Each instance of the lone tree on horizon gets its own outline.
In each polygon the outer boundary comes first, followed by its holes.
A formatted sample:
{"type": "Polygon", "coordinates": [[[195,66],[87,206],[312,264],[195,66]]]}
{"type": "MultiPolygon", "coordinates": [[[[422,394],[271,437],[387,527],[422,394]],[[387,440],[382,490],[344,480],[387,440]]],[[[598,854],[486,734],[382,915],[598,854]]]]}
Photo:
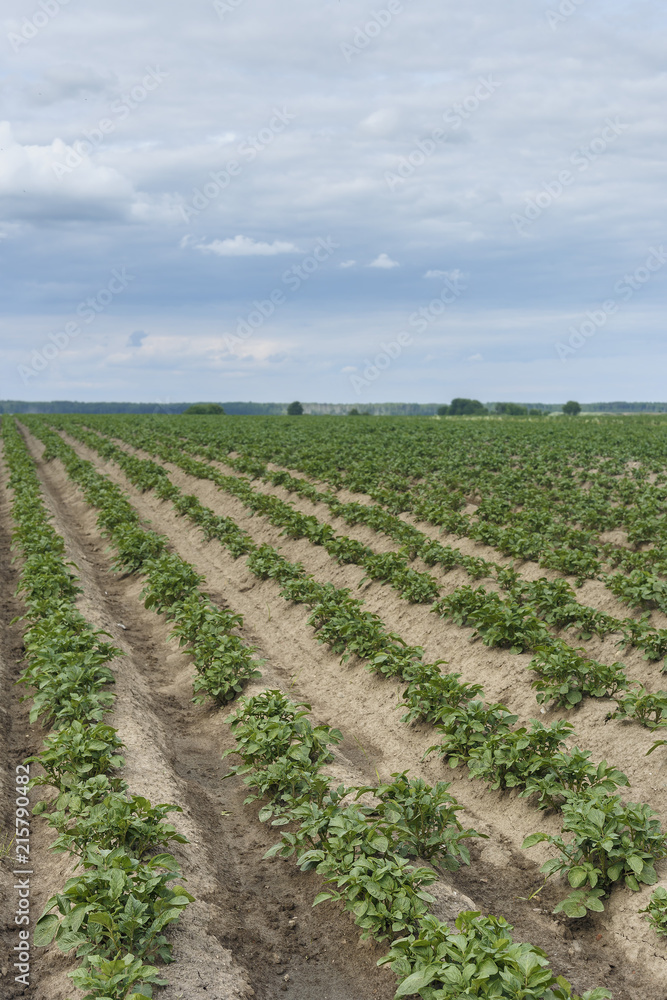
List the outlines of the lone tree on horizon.
{"type": "Polygon", "coordinates": [[[302,404],[298,401],[294,401],[288,405],[287,410],[287,415],[302,415],[304,411],[302,404]]]}
{"type": "Polygon", "coordinates": [[[479,400],[464,398],[454,398],[449,406],[444,405],[439,407],[437,412],[439,416],[459,416],[486,415],[488,411],[479,400]]]}
{"type": "Polygon", "coordinates": [[[563,413],[569,416],[574,416],[578,415],[581,411],[581,407],[579,403],[575,401],[571,400],[564,404],[563,409],[563,413]]]}

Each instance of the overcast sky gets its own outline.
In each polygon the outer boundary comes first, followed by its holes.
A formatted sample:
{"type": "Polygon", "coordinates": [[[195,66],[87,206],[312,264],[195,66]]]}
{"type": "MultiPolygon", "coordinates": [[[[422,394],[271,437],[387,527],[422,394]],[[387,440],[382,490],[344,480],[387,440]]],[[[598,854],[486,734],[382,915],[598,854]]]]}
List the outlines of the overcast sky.
{"type": "Polygon", "coordinates": [[[665,154],[665,5],[654,0],[476,0],[358,0],[193,0],[189,5],[168,0],[5,0],[1,24],[0,225],[3,282],[1,398],[155,401],[210,399],[441,402],[458,395],[524,401],[665,400],[667,261],[665,154]]]}

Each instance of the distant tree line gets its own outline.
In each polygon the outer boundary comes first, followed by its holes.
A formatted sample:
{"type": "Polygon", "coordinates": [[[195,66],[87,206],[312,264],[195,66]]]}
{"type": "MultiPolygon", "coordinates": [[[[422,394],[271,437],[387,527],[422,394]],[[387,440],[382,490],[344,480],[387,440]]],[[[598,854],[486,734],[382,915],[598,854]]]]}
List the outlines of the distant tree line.
{"type": "MultiPolygon", "coordinates": [[[[219,405],[227,415],[284,415],[293,404],[279,403],[257,403],[250,401],[236,401],[213,404],[184,402],[164,403],[49,401],[0,400],[0,413],[47,413],[115,414],[122,413],[151,414],[183,414],[193,406],[219,405]]],[[[494,414],[510,416],[534,415],[566,410],[561,404],[489,402],[484,404],[477,400],[456,398],[447,406],[436,403],[423,404],[409,403],[368,403],[361,409],[349,404],[315,403],[299,403],[304,414],[326,415],[393,416],[475,415],[494,414]]],[[[616,402],[579,404],[583,413],[595,412],[608,413],[667,413],[667,402],[616,402]]]]}

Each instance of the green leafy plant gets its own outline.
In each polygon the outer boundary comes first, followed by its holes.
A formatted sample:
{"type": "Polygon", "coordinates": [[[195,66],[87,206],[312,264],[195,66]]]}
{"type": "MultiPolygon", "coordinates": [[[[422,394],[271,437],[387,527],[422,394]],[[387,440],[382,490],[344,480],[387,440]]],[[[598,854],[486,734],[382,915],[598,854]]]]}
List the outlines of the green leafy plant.
{"type": "Polygon", "coordinates": [[[541,870],[549,877],[557,873],[565,874],[574,892],[558,904],[554,912],[564,911],[569,917],[583,917],[589,909],[603,911],[602,899],[621,878],[630,890],[638,891],[640,883],[651,885],[657,881],[654,863],[667,854],[667,838],[652,810],[646,804],[622,803],[620,796],[606,794],[598,787],[582,793],[566,793],[563,805],[563,832],[571,834],[571,839],[567,842],[562,835],[552,836],[542,833],[535,833],[526,838],[523,845],[524,849],[545,841],[558,850],[559,856],[545,863],[541,870]]]}
{"type": "Polygon", "coordinates": [[[188,840],[170,824],[164,822],[165,817],[172,811],[182,812],[181,807],[171,804],[152,805],[149,800],[141,796],[110,790],[98,782],[89,781],[86,786],[78,786],[59,796],[53,808],[34,810],[39,814],[47,815],[49,824],[61,833],[50,847],[55,852],[66,852],[84,858],[89,846],[93,845],[100,849],[111,850],[121,847],[139,857],[157,848],[168,846],[169,841],[184,843],[188,840]]]}
{"type": "Polygon", "coordinates": [[[530,730],[523,727],[516,730],[490,732],[486,740],[471,747],[467,757],[467,763],[470,778],[480,778],[489,782],[494,790],[523,786],[545,776],[549,771],[554,753],[572,733],[572,725],[562,720],[545,727],[542,723],[533,720],[530,730]]]}
{"type": "Polygon", "coordinates": [[[429,748],[428,753],[437,751],[447,759],[453,769],[460,763],[468,760],[474,747],[484,745],[492,734],[504,734],[510,732],[510,727],[516,722],[518,717],[510,713],[506,706],[498,703],[486,706],[481,701],[473,700],[466,704],[455,707],[446,707],[442,710],[440,723],[436,728],[442,735],[441,742],[429,748]]]}
{"type": "Polygon", "coordinates": [[[139,1000],[153,997],[153,986],[167,985],[167,980],[158,978],[158,971],[156,967],[144,963],[130,953],[113,959],[105,959],[100,956],[88,955],[84,964],[68,974],[77,988],[86,993],[82,1000],[139,1000]]]}
{"type": "Polygon", "coordinates": [[[157,559],[149,561],[143,566],[148,575],[148,582],[142,593],[146,607],[162,613],[176,603],[184,600],[198,590],[199,585],[203,579],[190,564],[186,563],[174,554],[165,553],[157,559]]]}
{"type": "Polygon", "coordinates": [[[418,922],[416,931],[392,943],[390,951],[378,964],[388,963],[400,980],[396,998],[418,995],[425,1000],[459,1000],[464,997],[476,997],[497,1000],[593,1000],[604,1000],[612,995],[604,988],[586,992],[582,998],[575,997],[567,980],[554,975],[542,950],[528,944],[514,942],[511,935],[512,927],[502,918],[482,915],[477,911],[464,911],[457,917],[454,930],[430,916],[424,916],[418,922]]]}
{"type": "Polygon", "coordinates": [[[495,592],[487,593],[484,587],[474,589],[465,585],[435,605],[433,611],[462,625],[472,624],[475,628],[474,635],[482,638],[485,645],[507,647],[514,653],[519,653],[526,649],[531,649],[550,641],[550,636],[545,627],[529,609],[524,609],[511,600],[504,600],[495,592]]]}
{"type": "Polygon", "coordinates": [[[663,611],[667,611],[667,581],[661,579],[656,575],[641,569],[634,569],[627,576],[620,574],[609,576],[606,581],[607,588],[616,596],[629,605],[645,609],[651,609],[658,608],[663,611]]]}
{"type": "Polygon", "coordinates": [[[346,910],[352,914],[355,922],[362,930],[362,939],[371,936],[380,941],[406,930],[423,914],[435,899],[423,888],[437,879],[436,873],[430,868],[414,868],[405,858],[390,854],[380,857],[364,856],[356,860],[348,871],[341,872],[335,861],[321,852],[324,855],[314,870],[324,876],[325,883],[333,884],[331,889],[318,893],[314,906],[329,899],[343,902],[346,910]]]}
{"type": "Polygon", "coordinates": [[[536,657],[530,662],[529,669],[537,673],[538,677],[531,685],[538,691],[537,698],[538,704],[553,701],[560,707],[571,707],[579,703],[584,696],[595,697],[613,697],[618,690],[627,687],[628,681],[621,662],[616,662],[608,666],[580,654],[583,650],[578,651],[559,642],[555,643],[538,649],[536,657]]]}
{"type": "Polygon", "coordinates": [[[481,835],[472,829],[463,829],[455,814],[462,808],[449,792],[449,783],[439,782],[432,787],[421,778],[409,778],[408,771],[392,773],[393,781],[375,787],[369,786],[358,789],[357,797],[371,791],[379,800],[379,805],[373,808],[371,816],[377,815],[389,825],[393,836],[399,838],[394,850],[430,860],[435,858],[441,866],[450,871],[457,871],[461,863],[470,864],[470,855],[463,841],[481,835]]]}
{"type": "Polygon", "coordinates": [[[412,670],[404,673],[405,679],[411,678],[403,694],[402,707],[409,709],[400,721],[410,723],[417,721],[436,722],[440,720],[445,709],[458,706],[477,697],[483,693],[482,685],[460,681],[460,674],[452,673],[442,673],[438,664],[416,662],[412,670]]]}
{"type": "Polygon", "coordinates": [[[627,776],[604,760],[596,764],[590,760],[591,755],[590,751],[583,751],[575,746],[572,750],[558,749],[543,760],[542,765],[527,773],[524,778],[524,789],[520,794],[525,797],[536,795],[539,808],[560,809],[566,799],[566,792],[572,792],[579,796],[591,787],[613,794],[618,787],[630,785],[627,776]]]}
{"type": "Polygon", "coordinates": [[[662,937],[667,936],[667,890],[663,887],[659,886],[652,893],[647,907],[638,912],[647,914],[646,918],[658,935],[662,937]]]}
{"type": "Polygon", "coordinates": [[[638,681],[631,681],[628,689],[623,691],[616,697],[617,707],[614,712],[610,714],[609,718],[620,718],[635,719],[651,730],[664,725],[667,720],[667,692],[660,690],[654,693],[650,692],[638,681]]]}
{"type": "Polygon", "coordinates": [[[78,957],[93,956],[111,959],[125,952],[142,959],[171,961],[171,945],[162,933],[165,928],[179,918],[182,910],[193,898],[181,885],[168,885],[181,873],[172,855],[159,854],[142,863],[120,848],[111,851],[88,848],[85,859],[85,871],[67,881],[62,891],[47,901],[44,912],[35,926],[34,942],[38,946],[47,945],[55,939],[61,951],[68,952],[74,949],[78,957]]]}

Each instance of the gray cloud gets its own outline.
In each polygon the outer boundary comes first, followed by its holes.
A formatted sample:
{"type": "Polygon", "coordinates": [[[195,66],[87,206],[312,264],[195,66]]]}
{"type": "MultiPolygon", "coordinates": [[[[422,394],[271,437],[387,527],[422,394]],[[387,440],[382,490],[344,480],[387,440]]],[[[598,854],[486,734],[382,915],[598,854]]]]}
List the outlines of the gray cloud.
{"type": "Polygon", "coordinates": [[[410,2],[378,32],[367,30],[382,4],[296,0],[287,13],[270,0],[184,6],[174,1],[99,0],[95,7],[67,4],[29,39],[22,37],[32,9],[10,4],[0,23],[8,59],[2,90],[7,123],[0,128],[0,206],[7,289],[2,339],[5,356],[1,395],[107,394],[125,383],[140,399],[154,371],[173,397],[193,395],[200,371],[249,381],[265,399],[298,396],[296,365],[307,365],[324,398],[346,398],[350,379],[340,369],[362,367],[382,336],[431,300],[444,277],[463,273],[470,290],[374,383],[379,398],[443,399],[450,384],[454,394],[557,398],[564,394],[661,397],[655,361],[661,345],[666,276],[659,272],[618,317],[562,366],[552,343],[609,295],[615,281],[641,264],[664,231],[664,110],[667,88],[661,39],[667,12],[653,3],[589,0],[553,26],[547,14],[559,4],[480,0],[473,11],[450,0],[410,2]],[[131,288],[97,322],[110,341],[82,338],[25,388],[15,372],[27,340],[38,349],[86,295],[98,289],[122,262],[137,276],[131,288]],[[333,238],[342,247],[248,343],[244,356],[230,358],[219,348],[225,333],[281,284],[290,248],[311,247],[318,238],[333,238]],[[608,119],[624,125],[602,150],[608,119]],[[142,325],[163,335],[133,343],[142,325]],[[401,263],[383,275],[380,260],[401,263]]]}

